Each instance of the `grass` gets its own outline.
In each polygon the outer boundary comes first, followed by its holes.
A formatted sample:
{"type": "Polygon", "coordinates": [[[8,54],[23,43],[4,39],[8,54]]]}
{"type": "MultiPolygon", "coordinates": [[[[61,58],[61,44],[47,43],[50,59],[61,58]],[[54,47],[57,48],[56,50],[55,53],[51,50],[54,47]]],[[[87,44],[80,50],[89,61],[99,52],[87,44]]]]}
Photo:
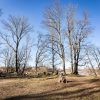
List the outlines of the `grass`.
{"type": "Polygon", "coordinates": [[[58,78],[55,76],[51,76],[53,77],[39,78],[32,78],[28,79],[26,78],[8,79],[0,79],[0,100],[95,100],[100,100],[100,80],[99,78],[87,77],[66,76],[66,77],[69,82],[65,84],[63,83],[58,83],[58,78]]]}

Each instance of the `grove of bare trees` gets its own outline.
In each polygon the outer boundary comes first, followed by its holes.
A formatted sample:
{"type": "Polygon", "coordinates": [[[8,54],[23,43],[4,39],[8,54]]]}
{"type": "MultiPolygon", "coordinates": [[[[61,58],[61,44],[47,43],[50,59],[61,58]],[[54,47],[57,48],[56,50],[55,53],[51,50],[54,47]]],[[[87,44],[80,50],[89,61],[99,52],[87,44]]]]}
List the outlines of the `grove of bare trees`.
{"type": "Polygon", "coordinates": [[[81,59],[82,61],[81,52],[83,48],[83,46],[85,46],[87,38],[88,38],[89,34],[91,34],[92,30],[92,28],[89,21],[88,14],[84,12],[83,14],[83,18],[81,19],[75,19],[76,17],[76,12],[77,8],[75,11],[75,6],[73,5],[69,5],[68,4],[67,9],[63,9],[59,3],[56,3],[54,6],[50,7],[47,8],[44,12],[44,18],[43,23],[46,27],[50,34],[49,34],[51,37],[51,41],[52,39],[51,43],[56,46],[54,46],[53,51],[55,51],[60,57],[62,61],[63,72],[66,73],[65,68],[66,70],[65,66],[65,62],[69,62],[66,60],[69,59],[70,59],[71,67],[72,71],[70,72],[73,74],[78,74],[78,70],[79,62],[81,59]],[[70,54],[69,58],[66,55],[68,54],[65,54],[65,47],[68,46],[69,44],[69,49],[67,51],[69,50],[70,51],[69,54],[70,54]],[[65,28],[64,29],[64,24],[67,27],[65,28]],[[68,40],[68,42],[65,42],[65,40],[68,40]]]}
{"type": "Polygon", "coordinates": [[[0,43],[2,43],[3,47],[1,56],[0,56],[3,62],[3,63],[7,69],[7,72],[9,72],[8,68],[10,67],[10,68],[14,67],[16,72],[19,73],[24,73],[25,68],[28,67],[28,63],[30,60],[31,56],[35,56],[35,61],[34,61],[36,72],[39,71],[37,70],[40,65],[45,65],[45,62],[49,64],[46,65],[50,65],[48,67],[52,66],[52,72],[55,73],[55,69],[60,66],[61,70],[62,68],[65,75],[67,72],[66,68],[70,67],[72,75],[73,74],[78,75],[79,73],[79,68],[82,65],[91,67],[94,74],[97,76],[97,72],[96,74],[95,69],[96,66],[100,71],[100,49],[94,46],[90,49],[88,49],[88,38],[92,32],[93,29],[90,23],[90,22],[88,14],[89,13],[83,12],[82,18],[78,16],[77,11],[78,10],[76,6],[71,4],[64,7],[62,7],[60,3],[56,2],[51,6],[48,7],[44,10],[42,24],[44,28],[44,30],[48,33],[38,34],[36,41],[38,42],[33,46],[32,47],[32,42],[29,36],[34,37],[32,27],[28,21],[29,20],[25,17],[15,16],[9,16],[8,19],[1,21],[1,22],[3,26],[3,31],[0,30],[0,39],[1,39],[0,43]],[[92,57],[94,59],[95,67],[94,66],[92,61],[92,57]],[[32,55],[32,51],[33,53],[35,50],[35,55],[32,55]],[[70,63],[68,67],[67,63],[70,63]],[[31,49],[34,48],[36,49],[31,49]]]}

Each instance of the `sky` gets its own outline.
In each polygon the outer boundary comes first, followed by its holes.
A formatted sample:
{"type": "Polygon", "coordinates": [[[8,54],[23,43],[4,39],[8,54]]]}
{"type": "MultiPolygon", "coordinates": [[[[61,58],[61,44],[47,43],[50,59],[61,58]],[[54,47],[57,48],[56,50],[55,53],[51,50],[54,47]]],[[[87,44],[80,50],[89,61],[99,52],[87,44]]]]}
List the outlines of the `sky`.
{"type": "MultiPolygon", "coordinates": [[[[0,0],[0,8],[1,8],[3,13],[1,18],[0,19],[6,19],[9,15],[26,16],[29,20],[29,21],[34,28],[34,34],[36,35],[38,31],[43,31],[43,28],[41,22],[42,24],[43,16],[43,12],[45,8],[52,5],[55,0],[0,0]]],[[[91,23],[93,27],[94,28],[93,33],[91,36],[91,42],[100,47],[99,42],[100,33],[99,33],[100,15],[99,10],[100,12],[100,0],[61,0],[62,7],[63,5],[67,5],[68,3],[72,3],[76,5],[78,5],[78,10],[80,15],[83,10],[88,10],[90,17],[91,23]]]]}
{"type": "MultiPolygon", "coordinates": [[[[0,8],[1,8],[3,13],[1,17],[0,16],[0,20],[5,19],[10,15],[23,16],[24,16],[28,18],[30,23],[33,27],[34,28],[34,32],[30,34],[35,34],[32,36],[36,37],[37,36],[37,32],[42,31],[43,33],[45,29],[43,28],[41,22],[42,24],[43,16],[43,12],[45,8],[52,5],[55,0],[0,0],[0,8]]],[[[62,6],[66,5],[70,3],[72,3],[78,6],[79,15],[80,17],[83,10],[88,10],[90,18],[90,20],[91,24],[94,29],[92,34],[91,35],[90,41],[95,45],[100,47],[99,41],[100,39],[100,32],[99,34],[100,30],[99,31],[100,27],[100,0],[61,0],[61,2],[62,6]]],[[[1,24],[0,26],[1,28],[1,24]]]]}

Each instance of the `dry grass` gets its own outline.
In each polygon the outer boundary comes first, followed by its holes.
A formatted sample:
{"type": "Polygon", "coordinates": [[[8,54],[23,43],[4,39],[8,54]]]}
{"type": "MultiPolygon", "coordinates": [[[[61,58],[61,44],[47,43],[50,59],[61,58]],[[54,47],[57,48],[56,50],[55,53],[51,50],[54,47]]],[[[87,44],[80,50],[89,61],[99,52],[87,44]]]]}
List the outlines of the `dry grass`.
{"type": "Polygon", "coordinates": [[[99,78],[87,77],[68,77],[66,78],[70,81],[69,82],[65,84],[61,83],[57,83],[57,81],[58,79],[54,77],[50,77],[46,78],[40,78],[22,79],[0,79],[0,100],[95,100],[100,100],[100,80],[99,78]]]}

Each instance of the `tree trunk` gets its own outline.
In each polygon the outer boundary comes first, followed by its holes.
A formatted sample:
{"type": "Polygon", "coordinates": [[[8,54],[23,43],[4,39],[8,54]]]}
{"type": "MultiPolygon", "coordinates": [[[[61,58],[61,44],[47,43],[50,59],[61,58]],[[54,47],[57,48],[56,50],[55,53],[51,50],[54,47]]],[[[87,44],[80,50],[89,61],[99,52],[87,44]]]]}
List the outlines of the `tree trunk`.
{"type": "Polygon", "coordinates": [[[78,64],[76,63],[74,63],[74,69],[73,74],[78,75],[78,64]]]}
{"type": "Polygon", "coordinates": [[[15,56],[16,60],[16,66],[15,64],[16,68],[16,69],[17,74],[19,70],[18,61],[18,41],[17,39],[16,47],[16,51],[15,54],[16,52],[15,56]]]}
{"type": "Polygon", "coordinates": [[[62,59],[63,66],[63,70],[64,74],[66,74],[65,65],[65,61],[66,60],[62,59]]]}
{"type": "Polygon", "coordinates": [[[71,73],[73,73],[73,61],[72,50],[70,50],[70,54],[71,60],[71,73]]]}
{"type": "Polygon", "coordinates": [[[52,40],[52,62],[53,74],[55,71],[54,60],[54,44],[52,40]]]}
{"type": "Polygon", "coordinates": [[[65,57],[64,48],[62,44],[62,58],[63,70],[64,74],[66,74],[65,65],[65,57]]]}
{"type": "Polygon", "coordinates": [[[37,71],[37,61],[35,67],[36,73],[37,71]]]}
{"type": "Polygon", "coordinates": [[[53,74],[55,71],[54,60],[54,56],[53,55],[52,62],[53,74]]]}
{"type": "Polygon", "coordinates": [[[73,56],[72,45],[72,41],[71,34],[70,30],[68,31],[69,35],[68,33],[69,37],[68,35],[69,42],[70,54],[71,66],[71,73],[73,73],[73,56]]]}
{"type": "Polygon", "coordinates": [[[18,56],[17,53],[17,49],[16,52],[16,66],[15,64],[16,68],[16,72],[18,73],[18,64],[17,60],[18,56]]]}
{"type": "Polygon", "coordinates": [[[78,64],[76,56],[77,56],[76,53],[76,47],[74,50],[74,69],[73,74],[78,75],[78,64]]]}

